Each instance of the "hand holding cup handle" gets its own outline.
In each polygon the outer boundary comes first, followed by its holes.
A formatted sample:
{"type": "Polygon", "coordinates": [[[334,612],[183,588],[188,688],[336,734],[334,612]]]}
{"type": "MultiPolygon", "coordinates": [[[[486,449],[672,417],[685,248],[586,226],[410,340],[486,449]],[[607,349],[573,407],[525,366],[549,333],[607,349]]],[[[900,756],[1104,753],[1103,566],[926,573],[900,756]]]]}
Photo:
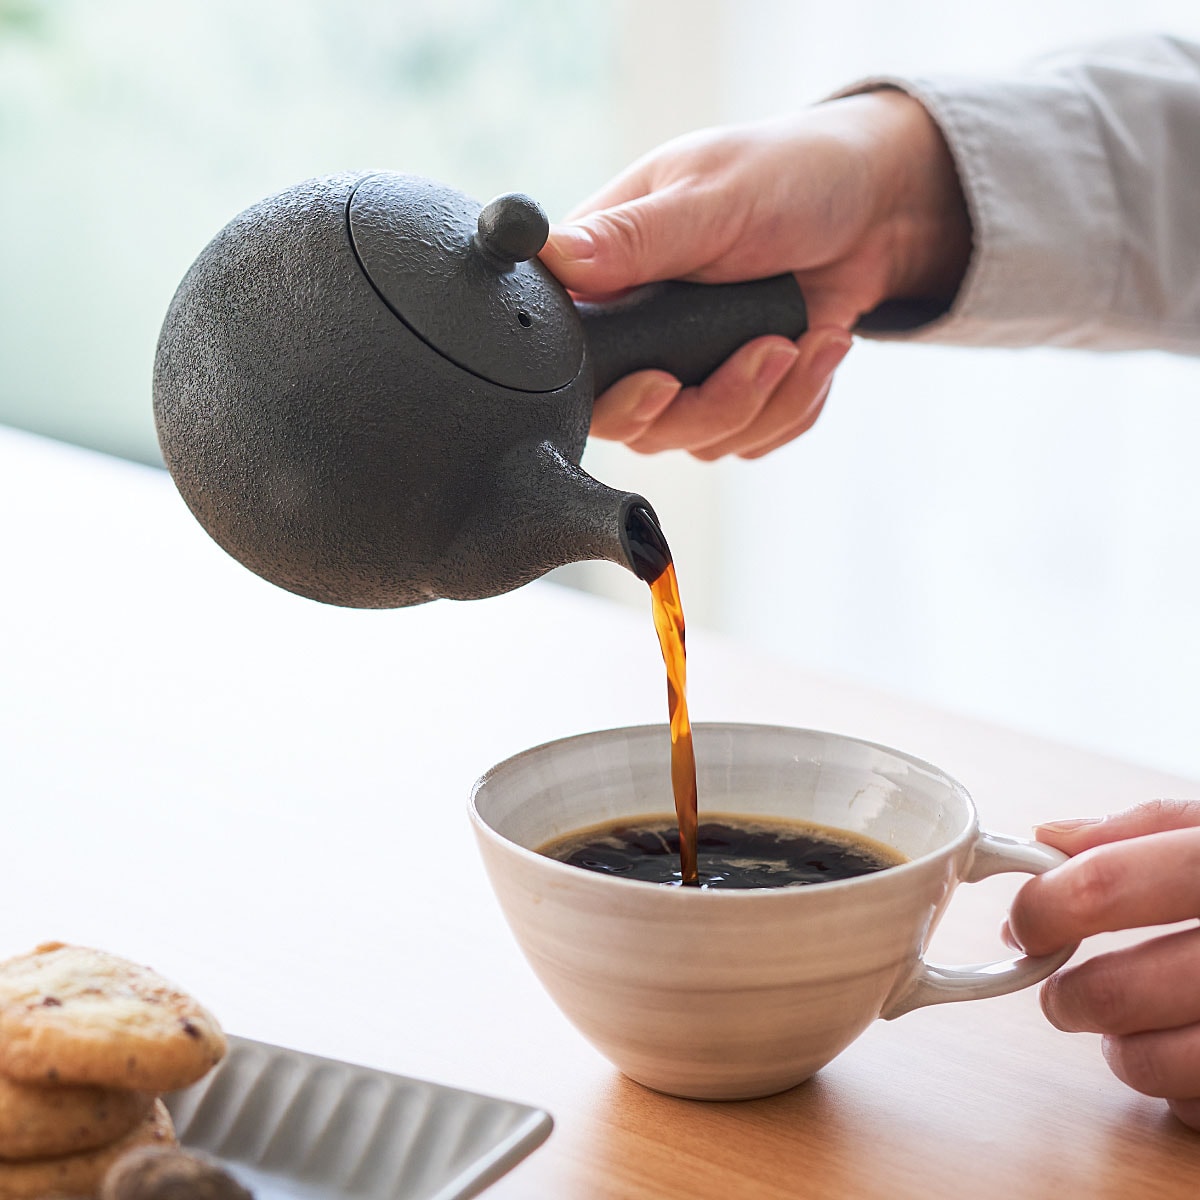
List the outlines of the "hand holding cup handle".
{"type": "MultiPolygon", "coordinates": [[[[1045,955],[1029,955],[970,966],[947,966],[920,960],[915,972],[881,1013],[883,1019],[893,1019],[918,1008],[943,1003],[994,997],[1010,993],[1043,981],[1067,962],[1079,946],[1075,943],[1045,955]]],[[[980,830],[969,865],[961,881],[970,884],[1001,873],[1020,872],[1039,875],[1067,861],[1067,854],[1042,844],[995,834],[980,830]]]]}

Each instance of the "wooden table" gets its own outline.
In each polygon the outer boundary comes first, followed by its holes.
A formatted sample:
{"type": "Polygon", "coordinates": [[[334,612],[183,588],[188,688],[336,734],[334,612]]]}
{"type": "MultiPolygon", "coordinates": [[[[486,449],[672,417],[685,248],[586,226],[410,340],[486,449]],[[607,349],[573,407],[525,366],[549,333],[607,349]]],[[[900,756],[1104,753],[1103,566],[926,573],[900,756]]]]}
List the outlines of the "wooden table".
{"type": "MultiPolygon", "coordinates": [[[[236,1033],[546,1107],[557,1121],[550,1140],[487,1194],[501,1200],[843,1197],[1192,1197],[1200,1193],[1200,1138],[1108,1075],[1093,1036],[1059,1034],[1041,1018],[1035,993],[927,1010],[875,1027],[810,1083],[773,1099],[724,1105],[670,1100],[624,1080],[560,1017],[521,958],[492,898],[469,832],[464,806],[471,781],[494,761],[541,741],[593,728],[665,719],[664,680],[649,617],[542,582],[489,602],[367,613],[321,607],[268,586],[226,557],[193,522],[164,473],[11,432],[0,432],[0,489],[4,566],[0,709],[0,954],[21,952],[51,937],[92,944],[150,963],[191,989],[236,1033]]],[[[1036,819],[1092,814],[1154,796],[1198,794],[1197,785],[780,665],[696,629],[690,639],[694,719],[761,721],[828,728],[895,745],[941,765],[972,789],[986,827],[1022,835],[1036,819]]],[[[939,959],[971,962],[1002,955],[997,933],[1014,878],[960,888],[933,946],[939,959]]]]}

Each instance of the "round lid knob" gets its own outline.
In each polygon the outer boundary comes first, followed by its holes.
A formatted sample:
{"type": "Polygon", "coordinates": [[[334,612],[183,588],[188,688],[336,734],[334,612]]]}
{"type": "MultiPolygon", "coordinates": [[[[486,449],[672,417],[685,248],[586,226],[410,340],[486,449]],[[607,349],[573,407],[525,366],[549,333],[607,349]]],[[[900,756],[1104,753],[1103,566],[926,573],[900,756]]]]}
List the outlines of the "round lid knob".
{"type": "Polygon", "coordinates": [[[545,243],[549,232],[549,222],[542,208],[528,196],[521,193],[507,193],[494,199],[481,210],[477,223],[476,240],[478,246],[502,268],[507,268],[518,262],[525,262],[538,254],[545,243]]]}
{"type": "Polygon", "coordinates": [[[533,392],[553,391],[574,381],[582,365],[584,345],[582,325],[570,296],[536,257],[549,231],[545,215],[533,199],[519,194],[503,195],[484,207],[453,189],[418,176],[379,172],[358,182],[347,208],[350,237],[361,267],[384,302],[416,334],[453,363],[482,378],[511,389],[533,392]]]}

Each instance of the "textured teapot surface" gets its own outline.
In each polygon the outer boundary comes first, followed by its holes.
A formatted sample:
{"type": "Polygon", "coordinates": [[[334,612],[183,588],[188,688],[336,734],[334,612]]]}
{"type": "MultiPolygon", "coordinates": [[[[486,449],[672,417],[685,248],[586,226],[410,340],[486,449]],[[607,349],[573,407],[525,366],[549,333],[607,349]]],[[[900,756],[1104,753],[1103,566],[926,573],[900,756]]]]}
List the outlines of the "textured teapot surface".
{"type": "Polygon", "coordinates": [[[182,495],[203,526],[232,555],[270,581],[318,601],[358,607],[395,607],[440,597],[473,598],[506,592],[565,562],[600,557],[631,565],[624,522],[644,499],[605,488],[578,468],[592,409],[592,369],[579,317],[567,294],[536,258],[540,211],[519,197],[483,210],[467,197],[424,178],[366,172],[310,180],[255,205],[230,222],[202,252],[180,285],[165,319],[156,357],[153,399],[162,453],[182,495]]]}
{"type": "Polygon", "coordinates": [[[584,355],[583,328],[564,290],[536,258],[549,230],[541,210],[528,197],[503,196],[483,210],[465,196],[427,179],[381,173],[361,180],[355,189],[347,212],[353,250],[375,290],[406,325],[452,362],[486,380],[523,392],[548,392],[567,386],[580,374],[584,355]],[[500,215],[500,228],[486,218],[500,215]]]}

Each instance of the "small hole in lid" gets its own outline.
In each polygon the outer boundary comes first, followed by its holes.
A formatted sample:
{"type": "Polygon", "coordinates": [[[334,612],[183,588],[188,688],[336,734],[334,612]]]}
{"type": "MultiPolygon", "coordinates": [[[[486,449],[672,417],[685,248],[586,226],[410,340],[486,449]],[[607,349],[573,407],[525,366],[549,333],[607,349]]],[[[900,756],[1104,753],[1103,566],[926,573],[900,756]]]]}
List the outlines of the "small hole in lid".
{"type": "Polygon", "coordinates": [[[527,312],[521,310],[517,312],[517,319],[522,327],[528,328],[532,325],[533,321],[531,317],[527,312]]]}

